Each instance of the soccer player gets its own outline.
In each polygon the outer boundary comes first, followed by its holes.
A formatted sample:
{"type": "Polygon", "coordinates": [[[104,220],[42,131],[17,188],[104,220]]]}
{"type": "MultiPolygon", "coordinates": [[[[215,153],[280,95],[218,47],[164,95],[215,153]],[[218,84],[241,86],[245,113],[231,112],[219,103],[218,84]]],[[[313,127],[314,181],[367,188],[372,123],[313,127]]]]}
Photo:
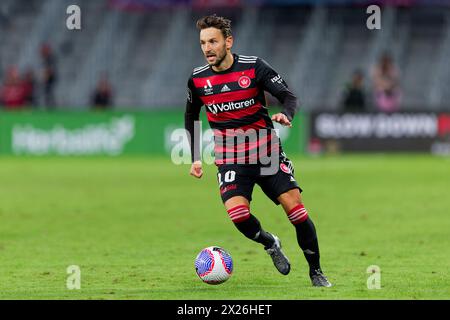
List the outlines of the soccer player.
{"type": "Polygon", "coordinates": [[[274,133],[273,121],[289,127],[297,109],[297,99],[280,75],[268,64],[258,57],[233,54],[231,50],[233,43],[230,20],[214,15],[201,18],[196,22],[200,33],[200,46],[208,64],[194,69],[188,81],[188,93],[185,116],[185,128],[189,133],[192,161],[190,174],[199,179],[203,175],[199,144],[199,127],[196,123],[202,106],[206,107],[208,121],[214,132],[215,148],[215,162],[218,167],[218,180],[222,200],[230,218],[238,230],[246,237],[263,245],[278,271],[284,275],[290,273],[290,262],[281,249],[281,243],[278,237],[264,230],[259,221],[250,211],[250,205],[254,184],[259,185],[265,194],[277,205],[281,204],[296,232],[298,243],[309,265],[309,275],[313,286],[322,287],[331,287],[330,283],[321,270],[318,242],[315,227],[302,202],[301,190],[294,177],[294,169],[291,162],[283,151],[278,137],[274,133]],[[269,92],[282,103],[282,111],[270,117],[267,110],[264,91],[269,92]]]}

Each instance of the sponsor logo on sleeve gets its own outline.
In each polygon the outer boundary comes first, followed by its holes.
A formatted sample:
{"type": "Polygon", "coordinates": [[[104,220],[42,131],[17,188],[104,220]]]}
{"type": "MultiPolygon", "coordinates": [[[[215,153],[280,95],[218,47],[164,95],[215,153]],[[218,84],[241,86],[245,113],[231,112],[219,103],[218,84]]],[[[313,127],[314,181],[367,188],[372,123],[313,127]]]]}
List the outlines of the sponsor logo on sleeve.
{"type": "Polygon", "coordinates": [[[274,83],[282,84],[283,80],[279,74],[275,76],[276,77],[271,78],[271,82],[274,83]]]}
{"type": "Polygon", "coordinates": [[[189,87],[188,89],[187,87],[187,99],[191,104],[192,102],[192,92],[189,87]]]}

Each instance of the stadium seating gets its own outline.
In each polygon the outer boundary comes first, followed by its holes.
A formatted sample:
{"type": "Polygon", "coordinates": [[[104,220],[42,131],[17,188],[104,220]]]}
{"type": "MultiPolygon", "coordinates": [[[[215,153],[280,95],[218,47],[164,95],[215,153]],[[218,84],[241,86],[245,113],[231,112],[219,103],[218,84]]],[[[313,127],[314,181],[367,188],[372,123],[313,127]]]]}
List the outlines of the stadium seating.
{"type": "Polygon", "coordinates": [[[450,79],[450,8],[400,8],[388,7],[383,9],[382,29],[370,31],[365,28],[366,17],[365,8],[307,6],[299,7],[256,7],[216,9],[195,9],[183,7],[163,8],[144,11],[127,11],[111,7],[108,1],[78,0],[82,14],[82,30],[69,30],[65,27],[66,7],[71,4],[71,0],[4,0],[0,5],[0,19],[3,32],[0,32],[0,70],[2,79],[7,66],[16,65],[22,70],[31,67],[38,71],[40,67],[39,47],[43,41],[50,43],[57,55],[59,77],[55,90],[58,104],[61,109],[88,109],[90,95],[101,73],[106,71],[114,87],[116,109],[176,108],[184,105],[186,81],[192,68],[204,64],[199,45],[195,21],[200,16],[215,12],[232,18],[235,36],[235,52],[263,57],[282,73],[290,85],[301,98],[305,109],[338,110],[343,88],[355,69],[362,69],[366,76],[366,87],[370,89],[369,70],[382,52],[390,51],[401,72],[401,84],[404,95],[403,107],[412,110],[441,109],[450,98],[448,87],[450,79]]]}

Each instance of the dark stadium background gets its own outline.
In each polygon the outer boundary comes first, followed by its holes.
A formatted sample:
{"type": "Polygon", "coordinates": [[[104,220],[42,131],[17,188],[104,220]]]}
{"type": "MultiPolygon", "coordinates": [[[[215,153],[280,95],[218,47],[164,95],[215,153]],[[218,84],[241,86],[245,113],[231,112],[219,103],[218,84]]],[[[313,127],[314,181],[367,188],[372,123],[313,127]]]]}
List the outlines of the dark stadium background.
{"type": "MultiPolygon", "coordinates": [[[[197,250],[215,243],[229,244],[241,240],[228,225],[216,191],[214,165],[207,166],[206,189],[188,176],[189,166],[173,160],[174,151],[187,150],[186,141],[173,133],[183,127],[187,80],[193,68],[206,64],[200,49],[195,21],[205,15],[215,13],[233,20],[234,52],[264,58],[282,75],[302,104],[291,130],[277,126],[287,154],[293,158],[299,174],[304,174],[312,211],[325,212],[317,219],[326,254],[328,244],[330,261],[350,249],[339,246],[340,236],[327,236],[335,231],[343,237],[350,232],[354,238],[349,242],[361,244],[350,255],[355,259],[368,259],[360,265],[378,264],[376,253],[397,245],[379,239],[394,237],[398,225],[403,225],[405,238],[396,239],[400,244],[423,247],[422,256],[413,250],[404,257],[401,245],[393,256],[405,260],[388,270],[402,270],[413,265],[418,268],[406,290],[400,281],[383,298],[449,298],[448,259],[448,208],[450,135],[450,1],[442,0],[339,0],[166,0],[2,0],[0,4],[0,202],[0,249],[2,269],[7,271],[0,283],[9,283],[0,294],[2,298],[72,298],[71,293],[64,288],[65,266],[79,263],[94,269],[102,261],[127,252],[127,240],[141,244],[116,263],[128,264],[125,274],[134,273],[130,265],[138,263],[143,286],[149,267],[134,261],[147,248],[138,236],[167,229],[178,233],[177,223],[167,227],[165,218],[172,215],[189,236],[210,226],[206,221],[198,222],[198,211],[209,211],[214,222],[227,226],[200,234],[185,255],[190,267],[197,250]],[[384,92],[377,85],[376,74],[383,56],[390,57],[388,72],[396,84],[384,92]],[[73,12],[65,12],[73,4],[81,9],[81,29],[68,30],[66,22],[73,12]],[[366,11],[371,4],[381,8],[381,29],[369,29],[366,22],[373,14],[366,11]],[[59,230],[70,227],[65,219],[74,219],[77,232],[85,241],[77,248],[75,230],[73,237],[59,230]],[[424,270],[440,279],[426,278],[425,287],[412,285],[424,270]],[[372,237],[363,231],[365,221],[374,218],[371,228],[378,233],[372,237]],[[74,261],[64,248],[73,249],[80,262],[74,261]],[[343,208],[346,219],[339,219],[336,204],[343,208]],[[47,287],[38,289],[48,276],[53,277],[47,287]],[[31,267],[27,265],[26,252],[33,256],[31,267]],[[112,248],[107,253],[101,251],[101,243],[112,248]],[[193,198],[203,194],[201,206],[193,198]],[[185,205],[184,215],[174,205],[185,205]],[[97,230],[110,231],[107,235],[97,234],[97,230]],[[200,225],[189,226],[189,218],[200,225]],[[168,206],[167,216],[159,210],[168,206]],[[366,203],[368,210],[357,211],[366,203]],[[431,263],[424,252],[433,255],[431,263]],[[348,218],[349,224],[338,226],[348,218]]],[[[233,298],[228,291],[201,292],[191,297],[187,293],[198,279],[189,278],[172,292],[162,290],[154,296],[138,291],[121,291],[121,274],[117,269],[113,279],[85,278],[96,290],[79,294],[76,298],[107,297],[112,287],[123,298],[233,298]]],[[[373,294],[351,287],[328,296],[313,292],[307,298],[377,298],[373,294]]],[[[348,275],[340,261],[328,268],[348,275]]],[[[277,110],[278,102],[269,97],[270,112],[277,110]]],[[[247,294],[244,298],[265,298],[256,288],[255,295],[247,294]]],[[[361,267],[360,285],[365,286],[365,267],[361,267]]],[[[125,288],[135,288],[136,284],[127,277],[125,288]]],[[[149,237],[147,241],[161,245],[162,241],[149,237]]],[[[173,258],[176,246],[166,253],[173,258]]],[[[244,256],[235,248],[236,259],[244,256]]],[[[158,273],[155,283],[166,276],[158,273]]],[[[99,267],[103,276],[108,267],[99,267]]],[[[281,293],[272,298],[287,298],[281,293]]],[[[203,132],[209,128],[204,121],[203,132]]]]}

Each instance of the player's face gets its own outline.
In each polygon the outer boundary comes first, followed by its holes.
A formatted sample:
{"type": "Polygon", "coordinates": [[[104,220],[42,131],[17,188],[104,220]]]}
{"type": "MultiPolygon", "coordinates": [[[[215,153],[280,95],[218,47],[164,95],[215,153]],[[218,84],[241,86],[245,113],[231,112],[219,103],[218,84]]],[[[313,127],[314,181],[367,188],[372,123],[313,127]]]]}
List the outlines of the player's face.
{"type": "Polygon", "coordinates": [[[227,50],[231,49],[232,43],[232,38],[231,36],[225,39],[220,29],[212,28],[207,28],[200,31],[200,40],[201,48],[206,59],[209,65],[214,66],[219,66],[225,58],[227,54],[227,50]]]}

